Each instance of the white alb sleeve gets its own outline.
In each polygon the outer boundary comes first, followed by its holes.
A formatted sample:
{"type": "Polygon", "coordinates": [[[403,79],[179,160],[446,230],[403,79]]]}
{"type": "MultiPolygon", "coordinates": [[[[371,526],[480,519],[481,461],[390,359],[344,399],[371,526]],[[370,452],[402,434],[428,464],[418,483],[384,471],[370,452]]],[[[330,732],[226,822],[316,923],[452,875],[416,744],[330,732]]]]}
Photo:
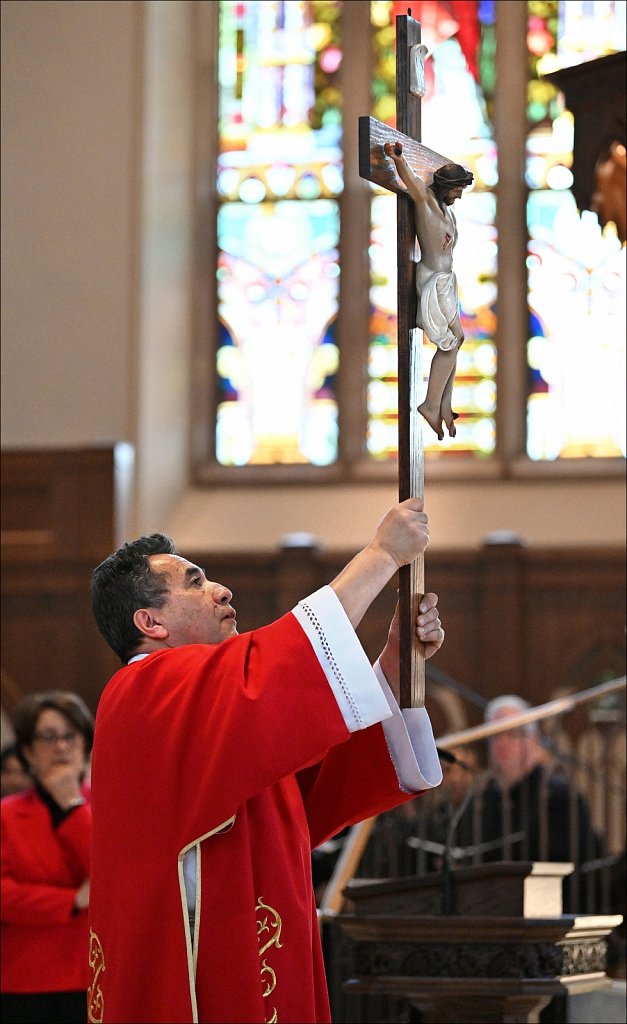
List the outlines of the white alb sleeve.
{"type": "Polygon", "coordinates": [[[327,585],[301,601],[292,611],[309,640],[328,681],[349,731],[354,732],[391,718],[393,713],[388,701],[338,597],[333,589],[327,585]]]}
{"type": "Polygon", "coordinates": [[[401,709],[398,704],[388,684],[378,660],[374,666],[374,672],[386,697],[393,716],[382,722],[391,759],[395,767],[401,789],[407,792],[417,792],[438,786],[442,780],[442,770],[429,717],[425,708],[401,709]]]}

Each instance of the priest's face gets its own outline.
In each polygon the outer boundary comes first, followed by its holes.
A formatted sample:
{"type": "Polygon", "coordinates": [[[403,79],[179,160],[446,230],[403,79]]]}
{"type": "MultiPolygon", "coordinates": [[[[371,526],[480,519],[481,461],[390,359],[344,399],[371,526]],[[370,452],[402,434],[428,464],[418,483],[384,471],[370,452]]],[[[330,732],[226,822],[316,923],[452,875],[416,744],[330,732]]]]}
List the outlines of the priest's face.
{"type": "Polygon", "coordinates": [[[236,613],[231,604],[232,592],[220,583],[209,581],[202,569],[178,555],[159,554],[148,557],[152,571],[165,578],[168,584],[168,595],[163,607],[151,609],[150,613],[158,629],[152,636],[168,647],[177,647],[189,644],[218,644],[229,637],[237,635],[236,613]]]}

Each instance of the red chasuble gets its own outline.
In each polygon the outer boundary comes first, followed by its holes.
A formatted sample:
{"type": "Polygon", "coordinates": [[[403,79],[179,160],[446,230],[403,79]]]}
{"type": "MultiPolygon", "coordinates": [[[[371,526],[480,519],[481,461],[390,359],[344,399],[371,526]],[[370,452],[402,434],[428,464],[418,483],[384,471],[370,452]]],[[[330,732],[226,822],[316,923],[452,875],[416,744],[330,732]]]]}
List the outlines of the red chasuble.
{"type": "Polygon", "coordinates": [[[280,1024],[330,1021],[330,1016],[311,877],[311,849],[345,826],[416,796],[401,790],[380,723],[351,734],[314,649],[293,613],[267,627],[211,646],[194,645],[157,652],[120,670],[106,687],[98,708],[92,772],[94,839],[90,911],[90,1021],[108,1024],[199,1022],[276,1022],[280,1024]],[[195,913],[188,913],[182,860],[190,850],[195,863],[195,913]]]}

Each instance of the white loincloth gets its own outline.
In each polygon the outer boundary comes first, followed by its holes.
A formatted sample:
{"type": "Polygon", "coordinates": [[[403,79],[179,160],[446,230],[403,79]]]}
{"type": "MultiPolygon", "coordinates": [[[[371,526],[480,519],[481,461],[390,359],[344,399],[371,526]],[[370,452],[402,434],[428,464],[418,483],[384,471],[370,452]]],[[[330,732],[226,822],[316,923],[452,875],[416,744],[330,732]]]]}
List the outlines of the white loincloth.
{"type": "Polygon", "coordinates": [[[424,330],[430,341],[443,351],[447,351],[458,345],[458,340],[451,331],[449,325],[459,313],[459,306],[457,282],[454,272],[435,272],[420,263],[416,266],[416,288],[420,306],[418,326],[424,330]]]}

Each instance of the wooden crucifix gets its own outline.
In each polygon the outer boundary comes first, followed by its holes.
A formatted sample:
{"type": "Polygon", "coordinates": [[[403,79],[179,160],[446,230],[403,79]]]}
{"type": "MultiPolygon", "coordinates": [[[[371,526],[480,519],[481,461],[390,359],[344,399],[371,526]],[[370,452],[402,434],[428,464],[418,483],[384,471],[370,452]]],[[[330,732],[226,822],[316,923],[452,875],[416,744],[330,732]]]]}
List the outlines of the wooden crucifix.
{"type": "MultiPolygon", "coordinates": [[[[359,175],[397,193],[398,359],[398,432],[399,500],[424,496],[423,415],[441,439],[443,419],[453,437],[455,416],[450,405],[457,351],[463,339],[458,310],[457,290],[452,268],[452,251],[457,235],[453,213],[447,209],[472,180],[472,174],[421,144],[421,97],[424,93],[424,57],[427,49],[421,44],[421,25],[408,14],[396,17],[396,130],[370,117],[359,118],[359,175]],[[416,233],[421,214],[416,213],[411,198],[425,199],[427,186],[436,171],[452,177],[446,180],[444,201],[430,193],[425,208],[427,219],[420,248],[434,250],[427,269],[434,290],[437,282],[436,315],[442,322],[441,329],[430,320],[424,323],[430,338],[439,347],[435,357],[435,411],[429,409],[432,372],[426,399],[418,409],[419,395],[422,386],[421,357],[424,332],[418,328],[416,278],[416,233]],[[441,296],[442,286],[451,293],[443,300],[441,296]],[[449,307],[442,313],[437,304],[449,307]],[[447,402],[448,413],[441,412],[447,402]],[[439,328],[442,344],[436,337],[439,328]]],[[[402,707],[423,707],[425,696],[425,663],[415,632],[415,623],[424,590],[424,559],[421,554],[412,564],[399,570],[400,633],[400,694],[402,707]]],[[[425,316],[425,303],[421,303],[421,324],[425,316]]]]}

